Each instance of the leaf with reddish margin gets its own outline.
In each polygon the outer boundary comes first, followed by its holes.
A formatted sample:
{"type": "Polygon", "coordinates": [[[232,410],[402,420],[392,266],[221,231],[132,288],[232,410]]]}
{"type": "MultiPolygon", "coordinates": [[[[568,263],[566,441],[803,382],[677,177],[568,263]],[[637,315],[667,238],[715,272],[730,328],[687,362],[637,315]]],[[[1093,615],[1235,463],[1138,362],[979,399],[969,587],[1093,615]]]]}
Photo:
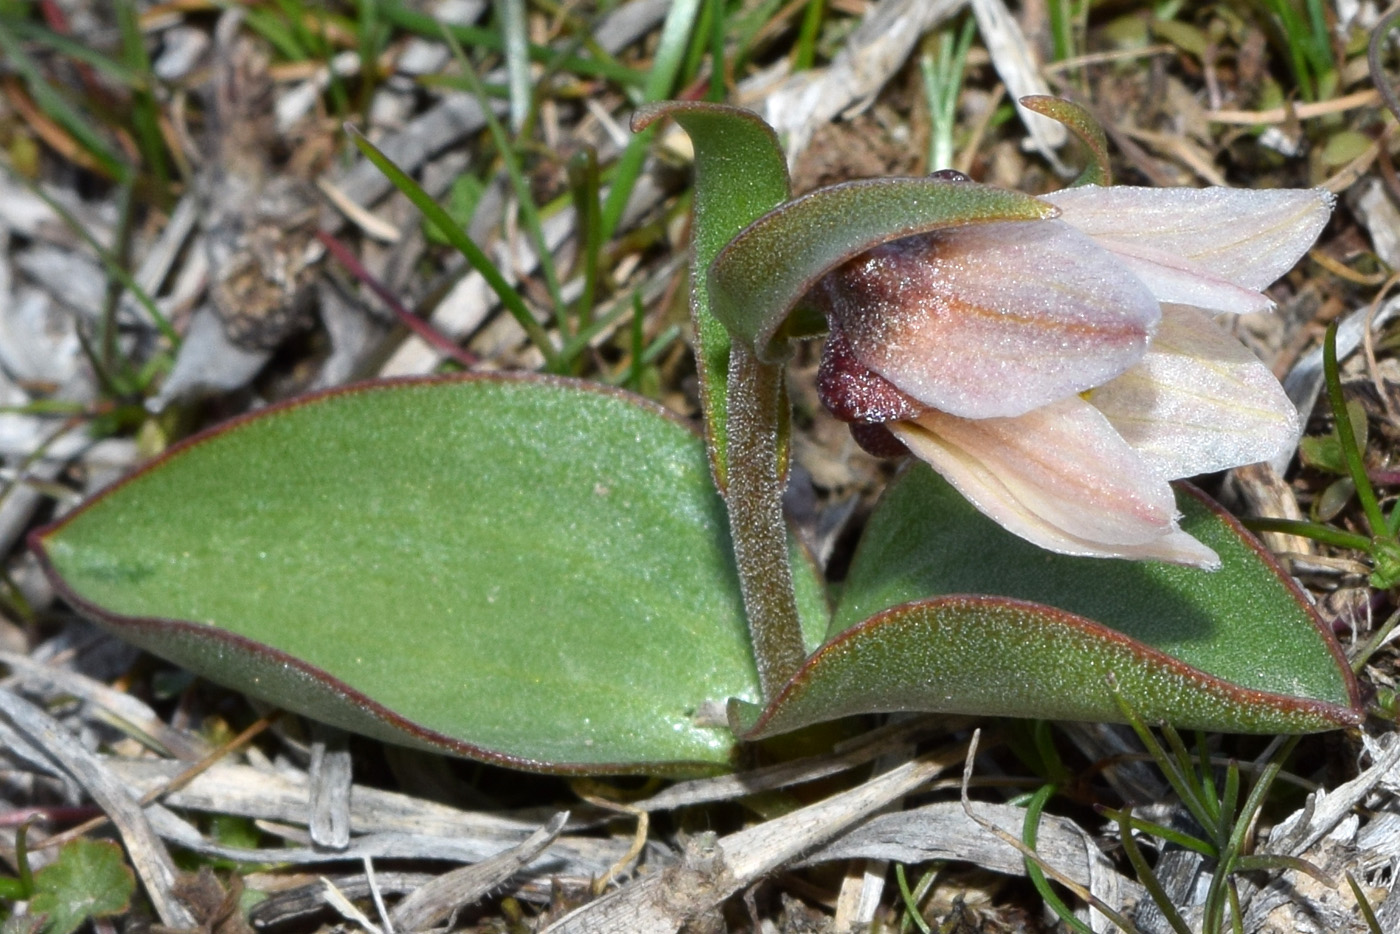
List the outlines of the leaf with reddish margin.
{"type": "MultiPolygon", "coordinates": [[[[64,596],[80,610],[129,640],[205,676],[318,719],[375,737],[521,768],[583,772],[706,772],[729,768],[736,740],[702,717],[704,705],[759,696],[722,504],[713,489],[701,440],[681,420],[643,399],[589,384],[544,377],[477,377],[370,384],[302,399],[243,418],[193,439],[31,538],[33,546],[64,596]]],[[[827,623],[820,583],[810,561],[794,561],[810,647],[827,623]]]]}
{"type": "Polygon", "coordinates": [[[756,739],[845,715],[878,711],[915,710],[1122,722],[1123,714],[1114,690],[1145,721],[1231,732],[1311,732],[1353,725],[1361,720],[1357,686],[1339,646],[1298,589],[1256,541],[1217,506],[1189,487],[1178,490],[1183,528],[1219,552],[1225,566],[1215,573],[1160,563],[1066,557],[1040,551],[981,516],[928,468],[917,464],[887,490],[863,537],[832,624],[831,637],[765,710],[738,701],[730,714],[746,739],[756,739]]]}

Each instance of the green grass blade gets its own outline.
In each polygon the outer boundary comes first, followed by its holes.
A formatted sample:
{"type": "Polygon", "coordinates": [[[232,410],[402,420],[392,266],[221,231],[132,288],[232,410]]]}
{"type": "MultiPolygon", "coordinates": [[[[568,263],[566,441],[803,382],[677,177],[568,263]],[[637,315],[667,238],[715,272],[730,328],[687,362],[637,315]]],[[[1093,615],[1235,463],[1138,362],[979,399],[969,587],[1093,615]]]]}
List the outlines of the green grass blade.
{"type": "MultiPolygon", "coordinates": [[[[158,196],[163,202],[169,199],[170,173],[164,139],[161,135],[159,106],[154,95],[148,87],[134,91],[131,114],[132,124],[144,163],[153,176],[158,196]]],[[[133,71],[151,74],[151,62],[146,50],[136,11],[131,0],[123,0],[117,7],[117,18],[122,40],[122,52],[126,63],[133,71]]]]}
{"type": "Polygon", "coordinates": [[[922,934],[931,934],[932,929],[924,919],[917,906],[917,900],[909,888],[903,864],[896,864],[896,878],[902,902],[905,909],[905,918],[912,922],[922,934]]]}
{"type": "Polygon", "coordinates": [[[558,352],[548,334],[535,318],[519,293],[509,283],[485,254],[427,193],[355,128],[347,125],[346,129],[359,149],[424,215],[485,280],[542,354],[548,369],[557,372],[560,365],[558,352]]]}
{"type": "Polygon", "coordinates": [[[81,147],[92,156],[103,172],[111,178],[121,180],[133,171],[124,156],[110,145],[93,128],[92,119],[76,110],[63,95],[48,82],[38,65],[24,50],[14,35],[0,23],[0,58],[6,61],[9,69],[21,78],[34,102],[42,112],[68,132],[81,147]]]}
{"type": "Polygon", "coordinates": [[[152,87],[150,72],[134,69],[77,40],[34,23],[0,13],[0,31],[10,31],[17,39],[48,49],[65,59],[91,66],[102,74],[131,91],[149,91],[152,87]]]}
{"type": "Polygon", "coordinates": [[[511,184],[523,225],[538,258],[539,267],[552,302],[557,326],[562,334],[567,334],[566,313],[567,309],[553,256],[545,237],[538,209],[534,202],[532,191],[516,153],[514,144],[487,97],[485,90],[463,48],[449,32],[445,30],[443,34],[463,70],[463,78],[480,104],[486,123],[511,184]]]}
{"type": "MultiPolygon", "coordinates": [[[[1043,871],[1037,863],[1029,857],[1024,857],[1024,863],[1027,875],[1043,900],[1064,924],[1080,934],[1093,934],[1092,930],[1075,916],[1071,910],[1049,884],[1043,871]]],[[[1022,832],[1022,842],[1033,851],[1036,847],[1039,822],[1044,807],[1056,790],[1054,784],[1046,784],[1034,793],[1027,805],[1022,832]]]]}
{"type": "MultiPolygon", "coordinates": [[[[698,15],[701,0],[677,0],[668,12],[652,67],[643,91],[643,102],[661,101],[670,95],[698,15]]],[[[602,238],[606,243],[616,229],[641,170],[654,130],[648,130],[633,136],[618,162],[612,177],[612,184],[602,210],[602,238]]]]}
{"type": "Polygon", "coordinates": [[[59,215],[66,225],[92,249],[108,274],[118,280],[147,312],[152,322],[167,340],[176,348],[182,340],[168,319],[160,310],[151,297],[108,249],[97,241],[80,221],[60,203],[49,195],[42,187],[15,172],[2,162],[0,164],[13,177],[59,215]]]}
{"type": "Polygon", "coordinates": [[[1218,848],[1213,844],[1199,838],[1166,825],[1135,816],[1128,811],[1104,808],[1102,814],[1114,820],[1125,819],[1134,830],[1153,836],[1213,859],[1218,855],[1218,848]]]}
{"type": "Polygon", "coordinates": [[[794,51],[792,68],[794,72],[810,69],[814,64],[816,43],[819,36],[824,17],[826,3],[822,0],[812,0],[807,6],[800,26],[797,43],[794,51]]]}
{"type": "Polygon", "coordinates": [[[1118,825],[1124,851],[1138,878],[1169,925],[1176,934],[1193,934],[1175,906],[1146,860],[1132,835],[1132,831],[1126,820],[1119,816],[1118,825]]]}
{"type": "Polygon", "coordinates": [[[1383,934],[1379,921],[1374,909],[1357,882],[1352,872],[1348,870],[1346,874],[1346,879],[1370,932],[1374,934],[1383,934]]]}
{"type": "MultiPolygon", "coordinates": [[[[471,26],[444,24],[430,15],[418,13],[406,7],[401,0],[382,0],[378,9],[383,20],[397,27],[430,39],[438,39],[445,28],[463,45],[504,53],[502,39],[493,31],[471,26]]],[[[566,70],[580,75],[607,79],[628,87],[639,87],[646,83],[645,75],[603,57],[587,58],[568,56],[561,63],[566,70]]],[[[532,61],[550,62],[557,54],[547,47],[532,44],[527,48],[532,61]]]]}
{"type": "Polygon", "coordinates": [[[601,228],[599,170],[596,152],[590,145],[571,159],[568,168],[572,199],[574,205],[581,244],[580,256],[583,290],[575,304],[575,319],[581,332],[592,321],[599,271],[599,259],[602,245],[601,228]]]}

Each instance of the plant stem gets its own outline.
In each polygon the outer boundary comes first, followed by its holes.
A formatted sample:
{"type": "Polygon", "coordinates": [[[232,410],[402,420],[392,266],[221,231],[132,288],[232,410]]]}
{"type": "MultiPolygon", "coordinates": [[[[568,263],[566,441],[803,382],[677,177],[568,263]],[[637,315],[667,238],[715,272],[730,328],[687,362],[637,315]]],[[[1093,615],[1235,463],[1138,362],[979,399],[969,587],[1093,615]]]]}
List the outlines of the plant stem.
{"type": "Polygon", "coordinates": [[[1359,447],[1346,405],[1341,383],[1336,348],[1337,326],[1335,322],[1327,330],[1324,339],[1324,372],[1326,389],[1335,420],[1338,439],[1359,501],[1366,517],[1370,533],[1373,538],[1385,535],[1389,528],[1365,470],[1364,453],[1359,447]]]}
{"type": "Polygon", "coordinates": [[[736,341],[730,354],[728,427],[729,449],[726,500],[739,578],[764,700],[769,702],[802,664],[805,653],[792,580],[786,527],[781,500],[784,486],[779,455],[783,365],[761,363],[749,348],[736,341]]]}

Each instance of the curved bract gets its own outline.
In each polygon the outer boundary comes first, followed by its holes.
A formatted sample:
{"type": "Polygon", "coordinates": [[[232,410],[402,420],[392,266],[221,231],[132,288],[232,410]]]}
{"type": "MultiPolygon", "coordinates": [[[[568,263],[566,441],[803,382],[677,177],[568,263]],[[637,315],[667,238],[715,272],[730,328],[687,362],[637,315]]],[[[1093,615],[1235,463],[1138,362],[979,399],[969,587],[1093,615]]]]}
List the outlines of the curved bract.
{"type": "MultiPolygon", "coordinates": [[[[374,384],[305,399],[237,421],[182,446],[34,537],[33,544],[68,600],[124,637],[210,678],[293,710],[380,738],[528,768],[600,771],[714,770],[728,767],[735,739],[701,715],[733,695],[756,700],[758,690],[720,503],[711,484],[700,438],[657,406],[622,393],[558,379],[481,377],[374,384]]],[[[797,562],[812,643],[819,639],[826,615],[809,563],[797,562]]]]}
{"type": "Polygon", "coordinates": [[[961,181],[926,177],[869,179],[823,188],[784,204],[754,221],[719,252],[708,272],[711,312],[727,327],[732,338],[750,344],[762,359],[782,360],[787,354],[774,340],[792,308],[825,273],[846,260],[889,241],[944,228],[1001,221],[1031,221],[1051,218],[1060,212],[1053,205],[1024,194],[961,181]]]}
{"type": "MultiPolygon", "coordinates": [[[[666,102],[644,106],[633,116],[633,129],[639,131],[664,118],[674,119],[694,142],[694,199],[691,244],[691,270],[706,270],[720,250],[745,226],[789,198],[790,184],[785,157],[772,128],[754,113],[729,106],[702,102],[666,102]]],[[[695,332],[695,352],[706,437],[716,483],[723,489],[727,483],[728,435],[728,372],[731,336],[711,310],[712,301],[706,276],[691,274],[691,309],[695,332]]]]}

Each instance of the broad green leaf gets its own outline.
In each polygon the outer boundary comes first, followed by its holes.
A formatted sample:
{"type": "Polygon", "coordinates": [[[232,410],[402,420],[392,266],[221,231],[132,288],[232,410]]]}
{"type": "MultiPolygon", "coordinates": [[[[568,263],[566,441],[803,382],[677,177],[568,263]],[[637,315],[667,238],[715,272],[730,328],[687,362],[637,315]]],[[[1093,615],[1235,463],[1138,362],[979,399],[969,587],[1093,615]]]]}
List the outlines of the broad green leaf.
{"type": "Polygon", "coordinates": [[[691,306],[695,329],[695,348],[705,426],[715,477],[722,489],[725,485],[727,454],[727,390],[730,335],[712,313],[708,279],[703,274],[723,246],[751,222],[789,197],[789,181],[785,158],[772,129],[754,113],[729,106],[697,102],[669,102],[640,108],[633,120],[633,128],[639,132],[665,116],[675,120],[690,136],[695,150],[694,213],[692,232],[692,283],[691,306]]]}
{"type": "MultiPolygon", "coordinates": [[[[729,766],[734,737],[703,718],[708,704],[759,695],[721,502],[714,491],[700,438],[657,406],[623,393],[552,378],[467,377],[364,385],[282,405],[192,440],[35,537],[34,544],[71,602],[121,635],[203,675],[330,723],[376,737],[524,768],[589,771],[707,771],[729,766]]],[[[820,640],[827,616],[811,563],[798,560],[809,645],[820,640]]]]}
{"type": "Polygon", "coordinates": [[[999,221],[1034,221],[1052,217],[1060,212],[1055,206],[1025,194],[988,187],[972,182],[927,177],[866,179],[819,189],[773,210],[753,222],[721,250],[707,270],[711,311],[728,329],[731,338],[752,346],[760,357],[773,363],[786,357],[786,349],[774,343],[791,311],[821,276],[843,262],[886,242],[941,228],[999,221]]]}
{"type": "Polygon", "coordinates": [[[121,847],[113,842],[79,838],[65,844],[54,862],[34,875],[35,892],[30,903],[30,913],[48,915],[43,934],[70,934],[88,918],[112,916],[126,910],[135,888],[134,874],[126,864],[121,847]]]}
{"type": "Polygon", "coordinates": [[[1048,553],[1020,540],[982,516],[928,468],[917,464],[887,489],[859,547],[826,645],[815,654],[765,713],[736,704],[738,720],[756,738],[842,715],[881,710],[928,710],[1060,719],[1123,720],[1112,686],[1142,718],[1187,727],[1243,732],[1307,732],[1358,723],[1358,690],[1339,648],[1298,590],[1238,524],[1186,487],[1178,491],[1183,528],[1219,553],[1224,567],[1215,573],[1160,563],[1069,557],[1048,553]]]}

